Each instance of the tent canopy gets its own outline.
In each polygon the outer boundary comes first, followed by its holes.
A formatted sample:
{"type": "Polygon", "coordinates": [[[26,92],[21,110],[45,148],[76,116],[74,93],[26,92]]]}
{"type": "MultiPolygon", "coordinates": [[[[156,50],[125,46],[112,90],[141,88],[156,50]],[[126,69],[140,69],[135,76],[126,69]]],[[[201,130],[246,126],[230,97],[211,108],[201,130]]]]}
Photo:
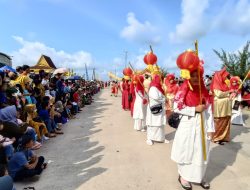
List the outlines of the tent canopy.
{"type": "Polygon", "coordinates": [[[82,77],[75,75],[77,76],[72,76],[66,79],[71,80],[81,80],[82,78],[82,77]]]}
{"type": "Polygon", "coordinates": [[[16,70],[11,67],[7,65],[4,66],[0,68],[1,71],[8,70],[12,72],[16,72],[16,70]]]}

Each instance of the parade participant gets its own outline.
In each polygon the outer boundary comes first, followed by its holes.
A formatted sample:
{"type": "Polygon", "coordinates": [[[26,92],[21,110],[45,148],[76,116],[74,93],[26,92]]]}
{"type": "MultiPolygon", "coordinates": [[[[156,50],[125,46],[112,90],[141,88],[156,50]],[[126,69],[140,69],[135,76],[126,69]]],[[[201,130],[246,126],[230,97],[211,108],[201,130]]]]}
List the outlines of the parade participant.
{"type": "Polygon", "coordinates": [[[166,124],[166,115],[164,111],[165,107],[165,100],[164,91],[162,88],[162,83],[161,76],[157,75],[154,75],[152,81],[150,85],[149,92],[148,97],[149,95],[149,103],[147,109],[146,125],[148,126],[147,129],[147,141],[146,141],[148,145],[153,145],[153,141],[159,142],[163,142],[167,143],[170,142],[165,139],[165,133],[164,128],[166,124]]]}
{"type": "Polygon", "coordinates": [[[232,102],[230,98],[230,91],[229,87],[227,83],[231,81],[228,80],[229,74],[225,68],[220,71],[215,72],[210,88],[214,96],[213,109],[214,114],[215,132],[213,135],[213,142],[218,143],[221,145],[225,144],[222,142],[229,142],[230,138],[230,128],[231,122],[232,106],[232,102]]]}
{"type": "Polygon", "coordinates": [[[117,80],[114,85],[114,96],[117,97],[118,95],[119,86],[117,80]]]}
{"type": "Polygon", "coordinates": [[[149,74],[145,74],[144,76],[145,78],[143,83],[144,87],[144,88],[147,94],[149,91],[150,84],[151,82],[151,78],[149,74]]]}
{"type": "Polygon", "coordinates": [[[199,183],[204,189],[209,189],[210,185],[206,182],[204,178],[206,170],[209,153],[209,140],[211,137],[211,132],[214,132],[213,118],[212,114],[211,101],[209,94],[202,79],[199,85],[199,80],[198,71],[196,70],[191,72],[191,76],[190,80],[185,80],[183,84],[180,87],[175,97],[174,102],[174,110],[181,115],[181,119],[177,130],[175,136],[173,143],[171,155],[171,159],[177,163],[179,176],[178,180],[183,188],[190,190],[192,189],[191,182],[195,183],[199,183]],[[204,122],[205,135],[206,136],[202,137],[201,127],[201,114],[203,114],[204,122]],[[207,157],[205,160],[203,156],[202,138],[205,138],[206,152],[207,157]],[[202,106],[200,103],[200,95],[199,86],[200,85],[201,90],[202,106]]]}
{"type": "Polygon", "coordinates": [[[136,97],[135,90],[136,81],[135,76],[137,79],[137,77],[135,74],[134,77],[133,76],[132,81],[130,85],[130,90],[129,99],[130,107],[131,115],[133,118],[134,106],[135,101],[136,97]]]}
{"type": "Polygon", "coordinates": [[[232,94],[233,99],[232,106],[232,116],[231,120],[232,124],[241,125],[245,125],[243,120],[242,109],[240,105],[241,103],[242,98],[241,97],[241,89],[240,87],[241,83],[241,79],[237,76],[233,77],[231,77],[230,82],[230,90],[232,94]]]}
{"type": "Polygon", "coordinates": [[[115,82],[113,81],[112,80],[110,84],[111,96],[113,96],[115,92],[115,82]]]}
{"type": "Polygon", "coordinates": [[[129,99],[128,101],[129,97],[129,90],[130,86],[129,85],[128,80],[125,80],[123,83],[123,87],[122,85],[123,91],[122,104],[122,108],[126,111],[128,111],[130,109],[129,104],[129,99]]]}
{"type": "Polygon", "coordinates": [[[146,108],[147,100],[145,96],[145,91],[143,86],[143,82],[144,80],[143,76],[138,76],[138,79],[136,83],[135,94],[136,96],[134,106],[133,118],[134,120],[134,129],[138,131],[145,131],[145,127],[146,121],[145,122],[146,116],[146,108]]]}
{"type": "Polygon", "coordinates": [[[171,114],[173,110],[173,105],[175,94],[177,93],[179,86],[178,87],[176,80],[175,82],[175,78],[174,74],[169,74],[165,77],[164,81],[164,85],[163,85],[166,98],[166,113],[168,118],[171,114]]]}

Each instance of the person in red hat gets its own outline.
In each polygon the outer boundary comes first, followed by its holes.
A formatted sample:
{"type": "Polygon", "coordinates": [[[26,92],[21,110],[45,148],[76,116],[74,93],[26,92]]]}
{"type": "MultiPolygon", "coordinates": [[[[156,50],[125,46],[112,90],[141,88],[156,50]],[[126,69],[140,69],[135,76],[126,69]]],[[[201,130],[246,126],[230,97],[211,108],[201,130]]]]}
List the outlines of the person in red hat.
{"type": "Polygon", "coordinates": [[[145,131],[146,123],[146,108],[147,100],[145,95],[145,91],[143,85],[144,78],[143,76],[139,76],[137,81],[136,82],[135,94],[136,96],[134,104],[133,118],[134,120],[134,129],[138,131],[145,131]]]}
{"type": "Polygon", "coordinates": [[[229,87],[230,83],[229,79],[230,75],[226,70],[226,68],[225,68],[220,71],[215,72],[210,88],[214,96],[213,107],[214,118],[215,128],[215,132],[213,135],[213,142],[218,143],[222,145],[226,142],[230,142],[230,128],[231,124],[232,106],[232,101],[230,95],[231,95],[229,87]]]}
{"type": "Polygon", "coordinates": [[[146,143],[149,145],[153,145],[155,141],[156,142],[162,142],[169,143],[169,141],[165,139],[165,128],[166,124],[165,103],[165,98],[164,91],[162,87],[162,80],[160,75],[154,75],[151,83],[149,89],[148,97],[149,99],[149,103],[147,109],[146,125],[148,126],[147,129],[147,139],[146,143]]]}
{"type": "Polygon", "coordinates": [[[169,74],[165,77],[164,81],[164,85],[163,85],[166,98],[166,111],[167,117],[169,117],[173,111],[173,108],[174,98],[179,88],[179,87],[175,79],[175,75],[173,74],[169,74]]]}
{"type": "Polygon", "coordinates": [[[124,82],[122,84],[123,93],[122,98],[122,108],[126,111],[130,110],[129,95],[129,91],[130,87],[129,82],[128,80],[124,80],[124,82]]]}
{"type": "Polygon", "coordinates": [[[230,82],[230,90],[232,94],[233,99],[232,106],[232,115],[231,120],[232,124],[241,125],[245,126],[245,124],[243,120],[242,110],[240,105],[242,100],[241,93],[241,87],[240,87],[242,82],[240,78],[237,76],[233,76],[235,77],[231,77],[230,82]]]}
{"type": "Polygon", "coordinates": [[[200,76],[201,80],[199,80],[198,68],[190,73],[190,79],[185,81],[180,87],[175,97],[174,102],[174,111],[180,114],[181,119],[177,130],[175,136],[172,147],[171,159],[177,163],[178,170],[179,176],[178,180],[181,185],[184,189],[191,190],[192,188],[191,183],[197,183],[201,185],[204,189],[210,189],[210,184],[206,182],[205,178],[204,178],[206,171],[209,158],[209,144],[211,137],[211,133],[214,132],[214,127],[211,102],[211,99],[202,79],[202,72],[200,72],[200,76]],[[204,127],[204,134],[202,134],[202,127],[204,127]],[[203,121],[201,117],[201,113],[203,116],[203,121]],[[205,148],[202,147],[204,142],[205,148]],[[201,122],[203,122],[204,125],[201,125],[201,122]]]}

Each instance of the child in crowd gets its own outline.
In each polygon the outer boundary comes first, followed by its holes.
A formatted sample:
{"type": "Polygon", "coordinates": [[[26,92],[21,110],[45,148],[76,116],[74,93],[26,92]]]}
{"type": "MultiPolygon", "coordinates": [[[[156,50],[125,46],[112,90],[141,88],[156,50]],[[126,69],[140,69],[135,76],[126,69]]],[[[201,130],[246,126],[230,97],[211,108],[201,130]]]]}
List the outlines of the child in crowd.
{"type": "Polygon", "coordinates": [[[35,155],[31,149],[34,145],[34,142],[31,136],[27,135],[26,135],[22,137],[21,143],[19,149],[12,157],[8,163],[8,168],[9,174],[15,182],[16,181],[23,180],[23,179],[37,175],[40,175],[45,168],[46,170],[47,163],[44,162],[44,157],[42,156],[39,157],[35,155]]]}
{"type": "Polygon", "coordinates": [[[50,138],[45,136],[49,136],[49,134],[45,124],[41,121],[42,122],[35,121],[33,120],[37,118],[37,115],[36,108],[35,104],[29,104],[25,106],[25,111],[27,114],[27,118],[26,122],[32,127],[35,129],[37,136],[37,140],[41,142],[43,140],[47,140],[50,138]]]}

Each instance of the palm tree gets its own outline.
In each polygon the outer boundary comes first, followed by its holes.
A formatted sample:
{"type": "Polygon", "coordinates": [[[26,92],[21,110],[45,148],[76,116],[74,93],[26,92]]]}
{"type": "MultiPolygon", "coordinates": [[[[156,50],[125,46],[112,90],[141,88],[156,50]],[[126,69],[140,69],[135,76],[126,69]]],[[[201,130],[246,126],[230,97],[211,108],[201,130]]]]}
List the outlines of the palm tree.
{"type": "Polygon", "coordinates": [[[246,45],[244,46],[243,50],[240,50],[236,53],[226,53],[224,49],[220,50],[223,52],[216,51],[218,50],[213,50],[218,57],[219,57],[223,64],[222,67],[226,67],[228,72],[232,75],[234,76],[238,76],[242,79],[244,79],[250,68],[250,53],[249,49],[250,41],[247,41],[246,45]]]}

